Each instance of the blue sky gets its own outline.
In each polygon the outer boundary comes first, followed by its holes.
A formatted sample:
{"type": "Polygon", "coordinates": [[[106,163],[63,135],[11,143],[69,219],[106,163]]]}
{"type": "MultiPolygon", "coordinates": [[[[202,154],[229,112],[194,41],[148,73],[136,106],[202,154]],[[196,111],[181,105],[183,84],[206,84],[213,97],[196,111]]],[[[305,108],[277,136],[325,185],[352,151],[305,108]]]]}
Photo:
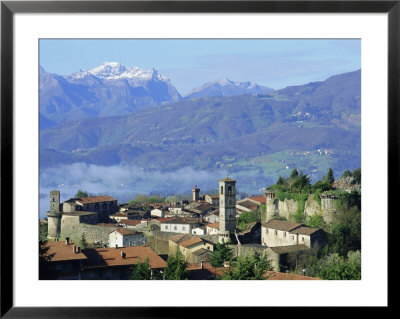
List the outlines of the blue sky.
{"type": "Polygon", "coordinates": [[[357,39],[239,39],[232,40],[224,39],[156,39],[152,40],[112,39],[99,40],[95,39],[41,39],[40,44],[40,65],[48,72],[63,75],[68,75],[80,69],[87,70],[94,68],[104,62],[118,62],[126,66],[135,66],[145,69],[155,68],[162,74],[168,77],[182,95],[203,83],[226,77],[234,81],[254,81],[259,84],[277,89],[292,85],[304,84],[309,82],[324,80],[332,75],[356,70],[361,68],[361,41],[357,39]]]}

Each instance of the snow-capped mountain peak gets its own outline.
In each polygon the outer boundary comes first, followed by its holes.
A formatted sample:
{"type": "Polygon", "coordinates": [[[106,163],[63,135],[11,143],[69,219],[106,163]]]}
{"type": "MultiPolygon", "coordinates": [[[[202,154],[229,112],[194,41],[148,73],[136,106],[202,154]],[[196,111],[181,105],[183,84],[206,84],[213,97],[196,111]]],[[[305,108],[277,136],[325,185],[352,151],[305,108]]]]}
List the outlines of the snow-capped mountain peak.
{"type": "Polygon", "coordinates": [[[154,68],[150,70],[144,70],[140,68],[135,66],[131,67],[127,67],[117,62],[104,62],[103,64],[88,71],[91,74],[97,77],[105,79],[129,79],[144,80],[157,79],[165,81],[169,79],[163,76],[156,70],[154,68]]]}

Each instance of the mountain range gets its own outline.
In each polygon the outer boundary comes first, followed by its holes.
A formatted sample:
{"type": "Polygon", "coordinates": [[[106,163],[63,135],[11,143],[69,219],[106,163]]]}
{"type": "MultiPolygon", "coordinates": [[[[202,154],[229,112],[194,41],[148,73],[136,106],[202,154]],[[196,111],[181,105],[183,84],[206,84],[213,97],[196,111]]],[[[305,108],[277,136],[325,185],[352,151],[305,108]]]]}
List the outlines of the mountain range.
{"type": "MultiPolygon", "coordinates": [[[[127,67],[116,62],[106,62],[88,71],[80,70],[68,76],[63,76],[46,72],[41,66],[39,71],[40,103],[40,129],[46,129],[59,123],[88,118],[121,115],[133,113],[146,107],[169,104],[181,100],[182,96],[167,77],[163,76],[156,69],[144,70],[138,67],[127,67]]],[[[185,95],[185,99],[197,97],[220,96],[228,96],[244,94],[266,93],[273,90],[252,82],[234,82],[228,79],[220,79],[214,82],[207,83],[185,95]]]]}
{"type": "MultiPolygon", "coordinates": [[[[219,96],[194,97],[190,98],[191,94],[203,91],[199,89],[181,98],[178,92],[167,104],[163,99],[152,98],[152,105],[143,106],[135,111],[114,116],[91,117],[57,124],[40,132],[40,168],[80,162],[102,165],[128,164],[148,169],[172,171],[184,166],[189,166],[195,169],[213,170],[222,168],[239,176],[245,176],[249,183],[272,183],[277,176],[287,174],[287,170],[297,166],[318,180],[330,166],[337,171],[361,167],[361,70],[333,76],[324,81],[289,87],[274,91],[266,89],[260,93],[225,96],[222,92],[219,96]]],[[[103,86],[108,81],[120,81],[120,77],[137,71],[111,68],[110,73],[106,70],[84,72],[85,83],[92,81],[96,86],[99,80],[103,86]]],[[[124,77],[125,85],[138,82],[124,77]]],[[[228,80],[222,82],[232,86],[240,86],[228,80]]],[[[156,80],[166,83],[159,74],[156,80]]],[[[75,81],[71,75],[68,83],[75,81]]],[[[205,85],[205,95],[210,93],[205,85]]],[[[148,78],[153,79],[155,72],[153,72],[148,78]]]]}

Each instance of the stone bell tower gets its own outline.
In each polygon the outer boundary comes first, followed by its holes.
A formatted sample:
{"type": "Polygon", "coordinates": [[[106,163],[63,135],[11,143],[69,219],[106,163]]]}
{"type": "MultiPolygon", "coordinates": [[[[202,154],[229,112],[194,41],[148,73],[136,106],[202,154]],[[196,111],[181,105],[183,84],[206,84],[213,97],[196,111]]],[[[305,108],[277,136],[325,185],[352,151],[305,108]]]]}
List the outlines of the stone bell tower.
{"type": "Polygon", "coordinates": [[[264,196],[266,197],[266,207],[265,214],[262,215],[264,216],[261,216],[261,222],[264,223],[270,220],[275,216],[278,215],[277,201],[275,197],[275,191],[266,189],[264,192],[264,196]]]}
{"type": "Polygon", "coordinates": [[[226,178],[219,181],[219,220],[220,225],[219,230],[219,242],[226,242],[230,241],[230,233],[235,232],[236,226],[236,181],[230,178],[226,178]]]}
{"type": "Polygon", "coordinates": [[[60,205],[60,191],[56,190],[54,190],[50,192],[50,210],[47,214],[48,220],[48,236],[46,236],[50,239],[55,239],[59,237],[61,232],[61,220],[62,214],[59,209],[60,205]]]}

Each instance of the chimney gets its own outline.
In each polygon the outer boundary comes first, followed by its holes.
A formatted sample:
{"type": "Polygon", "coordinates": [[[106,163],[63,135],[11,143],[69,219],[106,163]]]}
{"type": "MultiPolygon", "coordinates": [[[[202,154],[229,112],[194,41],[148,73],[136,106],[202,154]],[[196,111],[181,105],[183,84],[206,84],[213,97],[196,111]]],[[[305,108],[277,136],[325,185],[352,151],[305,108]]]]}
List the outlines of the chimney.
{"type": "Polygon", "coordinates": [[[118,249],[118,245],[116,243],[115,248],[118,249]]]}
{"type": "Polygon", "coordinates": [[[126,258],[126,253],[122,251],[121,252],[121,256],[122,258],[126,258]]]}
{"type": "Polygon", "coordinates": [[[68,237],[66,237],[66,245],[69,245],[70,241],[70,238],[68,237]]]}
{"type": "Polygon", "coordinates": [[[204,261],[202,259],[201,264],[201,269],[204,269],[204,261]]]}
{"type": "Polygon", "coordinates": [[[229,261],[224,261],[224,267],[227,268],[229,267],[229,261]]]}
{"type": "Polygon", "coordinates": [[[73,253],[75,254],[77,252],[76,249],[76,245],[73,245],[73,253]]]}
{"type": "Polygon", "coordinates": [[[77,252],[78,253],[80,253],[80,247],[78,245],[77,252]]]}

